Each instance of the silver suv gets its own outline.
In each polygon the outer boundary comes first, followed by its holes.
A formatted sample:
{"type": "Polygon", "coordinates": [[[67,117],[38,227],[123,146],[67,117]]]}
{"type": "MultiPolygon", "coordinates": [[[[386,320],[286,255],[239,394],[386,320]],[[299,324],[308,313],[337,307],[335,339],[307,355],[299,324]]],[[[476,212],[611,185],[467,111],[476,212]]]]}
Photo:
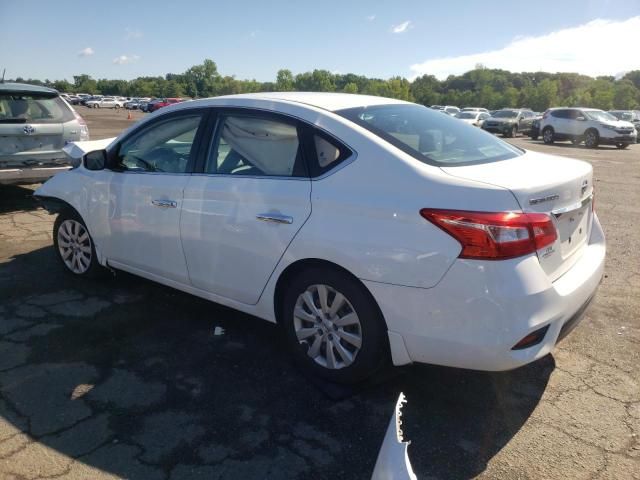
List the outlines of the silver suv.
{"type": "Polygon", "coordinates": [[[0,184],[24,184],[41,182],[61,171],[71,168],[68,158],[62,149],[68,142],[89,140],[89,132],[85,122],[65,100],[61,98],[57,91],[49,88],[25,84],[0,82],[0,184]]]}
{"type": "Polygon", "coordinates": [[[623,149],[636,142],[637,134],[633,124],[627,121],[620,120],[611,114],[601,110],[589,108],[553,108],[545,111],[539,126],[545,144],[550,144],[556,141],[569,140],[576,146],[583,142],[587,148],[595,148],[599,145],[615,145],[618,149],[623,149]]]}

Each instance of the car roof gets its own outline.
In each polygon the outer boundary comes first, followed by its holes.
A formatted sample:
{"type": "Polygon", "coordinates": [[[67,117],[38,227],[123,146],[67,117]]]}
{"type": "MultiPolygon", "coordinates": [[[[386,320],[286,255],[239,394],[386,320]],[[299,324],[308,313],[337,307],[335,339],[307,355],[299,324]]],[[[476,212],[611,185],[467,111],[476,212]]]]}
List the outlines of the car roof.
{"type": "Polygon", "coordinates": [[[50,88],[41,86],[22,83],[8,82],[0,82],[0,91],[10,93],[15,92],[28,93],[39,93],[58,94],[57,90],[50,88]]]}
{"type": "Polygon", "coordinates": [[[336,111],[344,109],[371,106],[376,105],[399,104],[409,104],[410,102],[383,97],[355,94],[320,92],[265,92],[261,93],[257,93],[230,95],[197,100],[193,101],[206,105],[214,105],[221,101],[227,102],[229,100],[264,100],[282,102],[303,104],[330,111],[336,111]]]}

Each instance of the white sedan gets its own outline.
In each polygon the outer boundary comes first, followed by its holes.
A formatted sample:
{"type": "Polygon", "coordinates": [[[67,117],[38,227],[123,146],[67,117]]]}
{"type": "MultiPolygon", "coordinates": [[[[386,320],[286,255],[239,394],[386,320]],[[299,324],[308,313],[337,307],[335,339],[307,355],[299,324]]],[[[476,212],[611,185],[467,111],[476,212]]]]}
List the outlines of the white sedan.
{"type": "Polygon", "coordinates": [[[462,111],[455,116],[464,122],[477,127],[481,127],[486,119],[490,118],[490,114],[485,112],[475,111],[462,111]]]}
{"type": "MultiPolygon", "coordinates": [[[[59,212],[54,228],[54,247],[65,270],[80,278],[97,274],[104,267],[129,272],[280,324],[295,358],[308,369],[335,382],[355,382],[372,375],[388,358],[396,365],[420,362],[483,370],[509,370],[545,356],[578,321],[597,289],[604,269],[605,238],[593,206],[593,171],[589,163],[521,150],[481,130],[423,106],[381,97],[322,93],[262,93],[204,99],[170,106],[138,123],[94,152],[99,145],[93,141],[77,168],[54,177],[35,192],[49,211],[59,212]]],[[[82,142],[68,150],[82,152],[82,142]]]]}
{"type": "Polygon", "coordinates": [[[111,108],[118,109],[124,106],[124,101],[113,97],[104,97],[104,98],[97,100],[86,101],[86,106],[90,108],[111,108]]]}

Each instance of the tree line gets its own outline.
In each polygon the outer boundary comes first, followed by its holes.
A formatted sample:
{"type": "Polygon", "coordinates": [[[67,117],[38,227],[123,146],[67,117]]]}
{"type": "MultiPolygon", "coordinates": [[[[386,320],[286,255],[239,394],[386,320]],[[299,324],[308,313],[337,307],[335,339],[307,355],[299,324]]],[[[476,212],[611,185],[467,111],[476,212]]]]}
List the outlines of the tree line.
{"type": "Polygon", "coordinates": [[[640,109],[640,70],[629,71],[619,80],[612,76],[591,77],[574,73],[558,73],[536,72],[514,73],[505,70],[485,68],[481,65],[461,75],[452,75],[441,81],[432,75],[423,75],[411,81],[399,76],[388,79],[371,78],[350,73],[340,74],[318,69],[294,75],[289,69],[278,70],[275,81],[261,82],[254,80],[243,80],[219,74],[215,61],[206,58],[202,64],[193,66],[181,74],[168,73],[163,77],[139,77],[132,80],[94,79],[88,74],[73,76],[73,83],[66,80],[40,80],[16,78],[15,81],[49,86],[63,92],[150,97],[184,97],[198,98],[241,93],[279,91],[312,91],[357,93],[396,98],[428,105],[480,106],[491,109],[510,107],[527,107],[539,112],[554,106],[578,106],[605,109],[640,109]]]}

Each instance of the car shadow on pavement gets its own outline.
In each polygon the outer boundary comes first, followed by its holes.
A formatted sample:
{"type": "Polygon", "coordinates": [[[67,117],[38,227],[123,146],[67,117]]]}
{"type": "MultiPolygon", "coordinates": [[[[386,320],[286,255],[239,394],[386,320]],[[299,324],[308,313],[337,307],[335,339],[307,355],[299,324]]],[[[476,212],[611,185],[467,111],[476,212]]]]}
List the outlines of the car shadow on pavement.
{"type": "Polygon", "coordinates": [[[404,435],[412,442],[408,452],[419,478],[471,478],[481,473],[494,455],[517,433],[539,402],[555,364],[551,356],[512,372],[493,374],[430,366],[398,368],[398,374],[335,400],[293,367],[276,326],[235,311],[123,273],[97,281],[81,281],[64,274],[49,246],[13,258],[0,266],[0,439],[1,473],[18,477],[100,478],[107,473],[133,479],[240,478],[244,479],[335,478],[369,478],[400,390],[408,397],[403,416],[404,435]]]}
{"type": "Polygon", "coordinates": [[[33,197],[33,187],[14,185],[0,185],[0,214],[22,211],[31,211],[37,209],[39,206],[33,197]]]}

